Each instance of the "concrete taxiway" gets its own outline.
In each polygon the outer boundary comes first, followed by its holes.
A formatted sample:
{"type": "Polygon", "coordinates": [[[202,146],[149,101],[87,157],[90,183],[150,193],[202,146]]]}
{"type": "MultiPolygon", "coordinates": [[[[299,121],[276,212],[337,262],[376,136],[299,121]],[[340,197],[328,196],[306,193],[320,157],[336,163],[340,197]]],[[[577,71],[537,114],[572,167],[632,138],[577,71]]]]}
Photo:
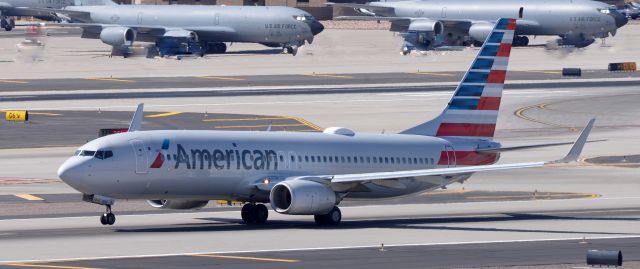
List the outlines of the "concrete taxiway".
{"type": "MultiPolygon", "coordinates": [[[[159,267],[180,264],[184,267],[213,266],[241,268],[299,266],[317,267],[328,262],[337,266],[382,266],[383,262],[367,262],[366,256],[384,244],[389,249],[387,261],[408,267],[495,266],[571,263],[583,265],[584,251],[589,248],[624,249],[626,261],[640,260],[635,239],[640,236],[636,227],[640,214],[636,169],[578,163],[571,165],[497,173],[477,174],[464,184],[451,186],[451,190],[506,192],[560,192],[594,194],[588,198],[550,200],[488,201],[415,201],[408,203],[363,206],[359,204],[343,204],[344,226],[326,229],[316,227],[310,217],[281,215],[271,212],[269,224],[261,227],[247,227],[241,224],[237,207],[208,208],[200,212],[135,211],[144,204],[139,201],[135,208],[125,201],[116,226],[100,227],[97,218],[103,208],[88,204],[83,211],[73,203],[65,203],[73,191],[60,182],[3,185],[4,195],[29,194],[51,199],[56,212],[49,216],[14,216],[0,221],[0,261],[9,262],[8,268],[38,265],[88,268],[159,267]],[[442,253],[434,249],[449,249],[459,263],[423,253],[442,253]],[[59,204],[49,195],[54,192],[64,197],[59,204]],[[594,245],[579,244],[583,237],[594,245]],[[278,260],[296,260],[295,264],[284,263],[278,260]],[[462,258],[452,253],[471,253],[462,258]],[[352,260],[339,253],[352,253],[352,260]],[[65,262],[48,263],[60,259],[65,262]]],[[[98,102],[103,113],[114,113],[123,125],[137,102],[146,102],[148,116],[172,112],[164,120],[192,115],[201,120],[204,113],[242,114],[251,111],[251,115],[294,115],[320,126],[348,126],[358,131],[395,132],[436,115],[448,100],[450,92],[377,92],[379,93],[313,94],[258,96],[86,100],[17,102],[1,106],[19,105],[50,113],[75,111],[68,115],[96,115],[98,102]]],[[[584,157],[633,155],[640,148],[636,139],[639,125],[636,87],[597,88],[569,88],[558,89],[522,89],[506,90],[498,125],[497,139],[507,145],[564,141],[572,141],[589,118],[599,118],[591,139],[608,139],[603,142],[591,143],[585,148],[584,157]]],[[[0,165],[14,168],[3,172],[3,177],[16,178],[54,179],[57,166],[73,151],[73,147],[31,149],[2,149],[0,165]]],[[[562,156],[568,147],[559,147],[503,154],[502,162],[552,160],[562,156]]],[[[39,202],[0,202],[0,208],[25,209],[39,202]]],[[[173,128],[185,128],[202,122],[174,120],[173,128]]],[[[60,122],[62,118],[50,117],[51,123],[60,122]]],[[[63,126],[79,126],[69,120],[63,126]]]]}

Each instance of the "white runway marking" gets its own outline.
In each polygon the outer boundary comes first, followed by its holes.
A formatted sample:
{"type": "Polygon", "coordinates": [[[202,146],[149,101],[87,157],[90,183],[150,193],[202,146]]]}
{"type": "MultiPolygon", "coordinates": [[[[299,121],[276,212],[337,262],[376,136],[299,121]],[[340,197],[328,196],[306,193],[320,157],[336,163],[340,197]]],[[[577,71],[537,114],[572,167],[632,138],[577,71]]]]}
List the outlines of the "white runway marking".
{"type": "MultiPolygon", "coordinates": [[[[141,258],[162,257],[185,256],[197,255],[214,254],[218,255],[229,254],[254,253],[277,252],[308,251],[331,250],[356,249],[373,248],[379,248],[381,245],[355,245],[351,246],[329,247],[305,248],[266,249],[245,250],[239,251],[207,252],[181,253],[150,254],[144,255],[101,256],[97,257],[74,257],[58,259],[44,260],[27,260],[5,261],[0,261],[0,264],[9,263],[28,263],[51,262],[61,262],[91,260],[120,259],[141,258]]],[[[576,240],[621,239],[636,238],[640,238],[640,235],[635,236],[620,236],[570,237],[564,238],[542,239],[512,240],[478,241],[467,241],[439,243],[423,243],[401,244],[385,244],[385,248],[400,247],[435,246],[457,245],[480,244],[516,243],[541,242],[567,241],[576,240]]]]}

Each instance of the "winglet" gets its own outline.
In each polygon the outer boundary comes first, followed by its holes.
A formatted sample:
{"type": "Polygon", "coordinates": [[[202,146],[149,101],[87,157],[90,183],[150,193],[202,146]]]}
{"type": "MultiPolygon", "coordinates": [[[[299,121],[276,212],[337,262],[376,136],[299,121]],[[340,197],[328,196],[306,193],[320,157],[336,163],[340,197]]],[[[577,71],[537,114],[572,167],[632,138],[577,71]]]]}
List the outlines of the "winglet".
{"type": "Polygon", "coordinates": [[[137,108],[135,113],[134,114],[129,127],[128,132],[132,132],[141,130],[141,125],[143,117],[143,110],[144,104],[140,103],[137,108]]]}
{"type": "Polygon", "coordinates": [[[563,158],[551,163],[567,163],[577,161],[587,141],[589,135],[593,127],[595,120],[593,117],[582,131],[580,135],[574,143],[568,154],[563,158]]]}

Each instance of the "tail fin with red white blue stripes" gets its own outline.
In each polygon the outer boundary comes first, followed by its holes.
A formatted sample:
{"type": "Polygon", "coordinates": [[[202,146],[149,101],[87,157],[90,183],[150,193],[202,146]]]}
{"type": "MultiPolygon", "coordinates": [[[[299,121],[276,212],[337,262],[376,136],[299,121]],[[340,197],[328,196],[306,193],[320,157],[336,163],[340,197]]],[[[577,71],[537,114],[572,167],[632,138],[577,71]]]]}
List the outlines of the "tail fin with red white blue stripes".
{"type": "Polygon", "coordinates": [[[447,107],[439,116],[432,120],[406,130],[400,133],[442,137],[459,137],[483,139],[492,139],[494,135],[503,88],[516,24],[516,20],[503,18],[498,21],[477,55],[473,63],[462,79],[447,107]]]}

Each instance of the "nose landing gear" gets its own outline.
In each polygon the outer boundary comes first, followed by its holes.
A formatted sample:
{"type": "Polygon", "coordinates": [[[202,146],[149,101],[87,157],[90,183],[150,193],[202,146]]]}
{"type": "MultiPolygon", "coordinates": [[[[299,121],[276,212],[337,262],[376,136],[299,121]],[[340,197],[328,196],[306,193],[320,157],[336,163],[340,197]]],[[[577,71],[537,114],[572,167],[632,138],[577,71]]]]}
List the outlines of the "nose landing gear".
{"type": "Polygon", "coordinates": [[[102,225],[112,225],[115,223],[116,219],[115,214],[113,214],[111,209],[111,205],[106,205],[106,213],[105,213],[100,217],[100,221],[102,225]]]}

